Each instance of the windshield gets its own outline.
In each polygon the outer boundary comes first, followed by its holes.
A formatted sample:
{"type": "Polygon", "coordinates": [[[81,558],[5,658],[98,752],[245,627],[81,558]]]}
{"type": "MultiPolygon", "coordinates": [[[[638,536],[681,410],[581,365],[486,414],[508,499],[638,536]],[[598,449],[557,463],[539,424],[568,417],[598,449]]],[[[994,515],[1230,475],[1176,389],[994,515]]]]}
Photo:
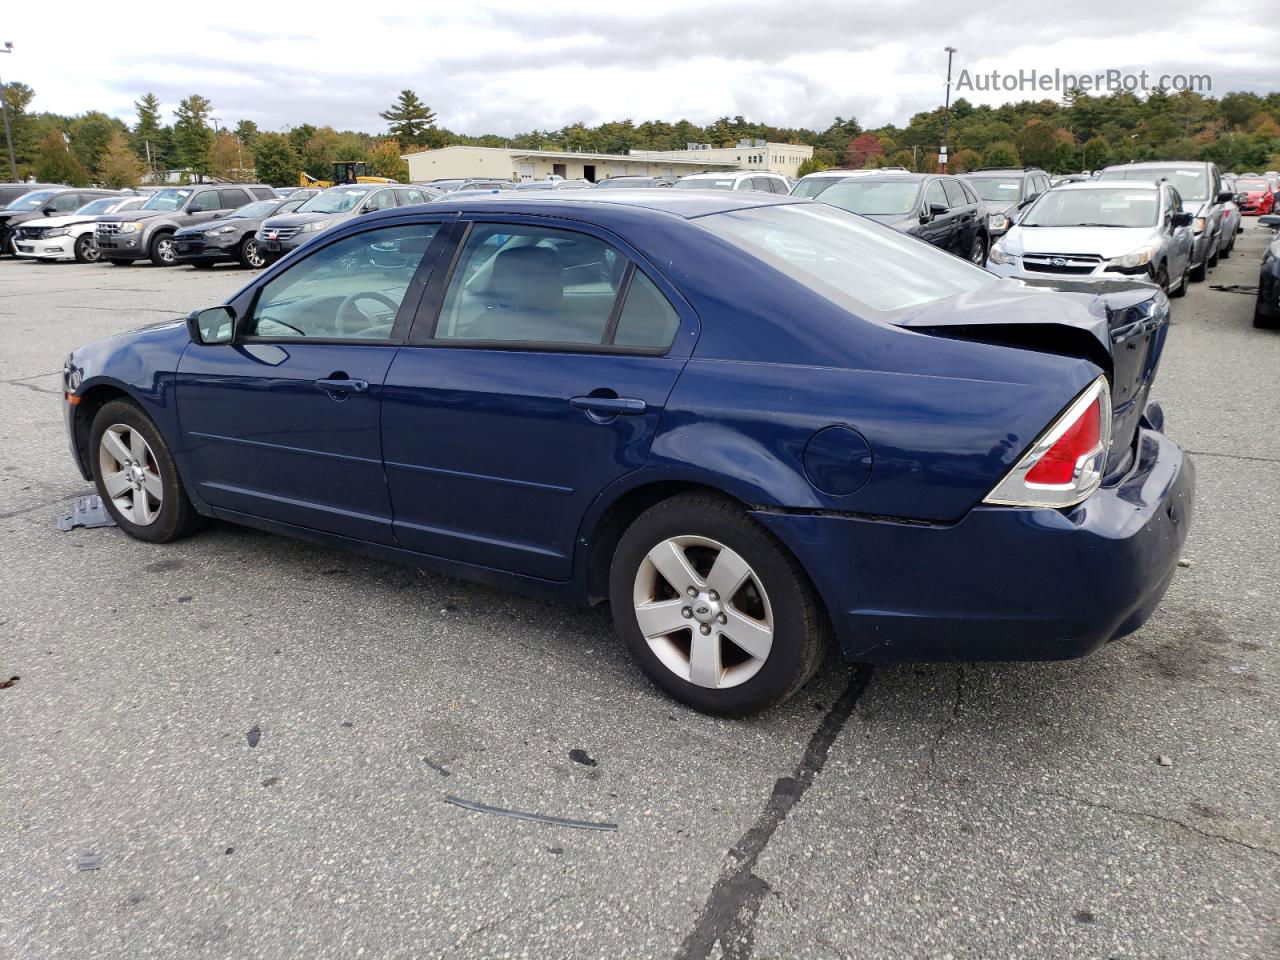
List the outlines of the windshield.
{"type": "Polygon", "coordinates": [[[1025,227],[1101,226],[1106,227],[1151,227],[1156,225],[1159,207],[1157,191],[1148,189],[1064,189],[1046,193],[1027,212],[1018,225],[1025,227]]]}
{"type": "Polygon", "coordinates": [[[1016,203],[1020,200],[1021,181],[1017,179],[984,177],[983,178],[965,177],[967,181],[982,200],[989,201],[1008,206],[1016,203]]]}
{"type": "Polygon", "coordinates": [[[166,189],[153,194],[140,209],[147,210],[172,211],[181,208],[192,193],[190,189],[166,189]]]}
{"type": "Polygon", "coordinates": [[[803,178],[797,182],[791,191],[791,195],[804,198],[811,198],[835,182],[839,182],[838,178],[827,176],[814,176],[803,178]]]}
{"type": "Polygon", "coordinates": [[[12,202],[7,209],[21,211],[34,210],[41,206],[44,201],[54,196],[55,191],[48,190],[27,193],[12,202]]]}
{"type": "Polygon", "coordinates": [[[1209,190],[1207,173],[1204,169],[1165,167],[1157,168],[1123,168],[1104,170],[1098,179],[1103,180],[1131,180],[1151,182],[1166,180],[1173,185],[1184,201],[1200,203],[1208,199],[1209,190]]]}
{"type": "Polygon", "coordinates": [[[227,216],[231,218],[260,218],[268,215],[278,206],[280,201],[254,201],[233,211],[227,216]]]}
{"type": "Polygon", "coordinates": [[[351,210],[367,195],[368,191],[359,189],[341,188],[333,188],[324,191],[310,198],[298,209],[297,213],[339,213],[351,210]]]}
{"type": "Polygon", "coordinates": [[[699,189],[732,190],[734,186],[734,180],[730,178],[717,179],[713,178],[687,178],[674,182],[673,187],[677,189],[699,189]]]}
{"type": "Polygon", "coordinates": [[[996,277],[969,262],[895,230],[819,203],[774,205],[727,212],[699,218],[696,222],[829,300],[855,312],[891,312],[966,293],[998,281],[996,277]]]}
{"type": "Polygon", "coordinates": [[[119,197],[106,197],[93,200],[75,211],[77,215],[95,216],[99,214],[105,213],[115,204],[120,202],[119,197]]]}
{"type": "Polygon", "coordinates": [[[850,212],[865,215],[901,216],[913,212],[916,208],[920,185],[918,181],[896,181],[861,180],[857,181],[839,181],[824,189],[815,199],[850,212]]]}

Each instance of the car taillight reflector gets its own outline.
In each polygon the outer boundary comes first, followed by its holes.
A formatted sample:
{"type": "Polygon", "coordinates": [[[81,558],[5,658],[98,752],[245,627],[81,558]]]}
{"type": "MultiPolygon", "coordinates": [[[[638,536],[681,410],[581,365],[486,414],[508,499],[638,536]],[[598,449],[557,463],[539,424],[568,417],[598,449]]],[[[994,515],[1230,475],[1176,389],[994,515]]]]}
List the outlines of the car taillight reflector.
{"type": "Polygon", "coordinates": [[[1110,444],[1111,416],[1110,395],[1106,378],[1100,377],[1075,398],[985,499],[985,503],[1032,507],[1068,507],[1083,501],[1100,486],[1110,444]]]}

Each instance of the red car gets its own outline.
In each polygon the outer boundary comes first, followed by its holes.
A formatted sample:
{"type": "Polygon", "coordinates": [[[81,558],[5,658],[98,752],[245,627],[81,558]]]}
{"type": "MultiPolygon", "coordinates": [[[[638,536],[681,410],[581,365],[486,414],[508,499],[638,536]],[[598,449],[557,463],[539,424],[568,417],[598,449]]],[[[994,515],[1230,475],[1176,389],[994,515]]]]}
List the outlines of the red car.
{"type": "Polygon", "coordinates": [[[1266,215],[1273,212],[1275,201],[1272,185],[1267,178],[1241,178],[1236,181],[1236,189],[1245,198],[1240,204],[1241,213],[1248,215],[1266,215]]]}

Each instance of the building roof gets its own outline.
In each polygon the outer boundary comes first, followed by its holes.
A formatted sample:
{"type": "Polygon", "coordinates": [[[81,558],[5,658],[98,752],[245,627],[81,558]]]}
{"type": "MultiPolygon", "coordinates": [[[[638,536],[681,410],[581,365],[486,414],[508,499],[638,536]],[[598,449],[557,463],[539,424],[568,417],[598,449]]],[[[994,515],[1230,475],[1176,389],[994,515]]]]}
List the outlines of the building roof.
{"type": "Polygon", "coordinates": [[[557,151],[510,148],[481,147],[462,144],[456,144],[432,150],[402,154],[402,159],[408,160],[414,156],[457,149],[495,151],[506,153],[513,159],[542,159],[645,163],[651,164],[655,163],[706,167],[711,166],[737,169],[734,161],[701,159],[694,157],[687,159],[654,156],[568,151],[557,151]]]}

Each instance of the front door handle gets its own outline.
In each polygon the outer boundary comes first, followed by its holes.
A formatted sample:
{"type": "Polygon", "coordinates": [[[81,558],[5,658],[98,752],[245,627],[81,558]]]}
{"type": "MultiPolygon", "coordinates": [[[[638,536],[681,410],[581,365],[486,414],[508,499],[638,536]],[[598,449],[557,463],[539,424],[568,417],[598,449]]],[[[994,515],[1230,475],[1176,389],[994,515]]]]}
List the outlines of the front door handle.
{"type": "Polygon", "coordinates": [[[368,382],[363,380],[346,378],[328,378],[315,381],[316,387],[328,393],[333,394],[363,393],[367,391],[369,386],[368,382]]]}
{"type": "Polygon", "coordinates": [[[570,398],[569,402],[571,406],[601,416],[634,415],[643,415],[647,410],[646,401],[636,398],[583,396],[570,398]]]}

